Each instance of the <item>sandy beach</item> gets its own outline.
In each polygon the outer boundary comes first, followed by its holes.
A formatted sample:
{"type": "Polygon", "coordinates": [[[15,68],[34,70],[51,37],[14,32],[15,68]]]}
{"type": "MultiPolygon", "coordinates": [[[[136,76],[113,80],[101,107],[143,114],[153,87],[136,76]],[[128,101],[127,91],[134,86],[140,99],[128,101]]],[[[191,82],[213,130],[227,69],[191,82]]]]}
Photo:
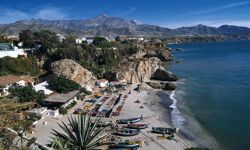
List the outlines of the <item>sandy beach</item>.
{"type": "Polygon", "coordinates": [[[171,118],[170,113],[171,109],[165,108],[167,103],[168,107],[172,104],[171,100],[167,94],[166,95],[166,101],[162,102],[162,99],[160,98],[158,94],[162,91],[157,90],[148,92],[147,91],[143,91],[139,92],[137,91],[131,90],[131,94],[128,94],[128,98],[126,100],[120,116],[119,118],[125,118],[138,117],[142,115],[144,118],[142,122],[139,123],[144,123],[148,124],[149,128],[142,130],[140,134],[136,136],[128,138],[123,139],[138,140],[144,141],[144,145],[140,148],[144,150],[160,149],[179,150],[183,150],[183,149],[195,146],[195,143],[194,143],[180,133],[175,134],[175,140],[160,139],[156,137],[161,135],[151,133],[152,126],[153,127],[173,127],[171,123],[171,118]],[[141,101],[141,103],[135,103],[136,99],[141,101]],[[140,108],[140,106],[142,106],[145,108],[140,108]]]}
{"type": "MultiPolygon", "coordinates": [[[[121,99],[124,99],[125,94],[127,96],[119,117],[103,118],[105,120],[111,120],[114,124],[117,119],[123,119],[143,116],[144,119],[138,123],[143,123],[148,124],[148,128],[141,130],[141,133],[135,136],[129,137],[120,137],[124,140],[134,140],[143,141],[142,147],[138,148],[145,150],[152,150],[152,149],[156,150],[160,149],[169,150],[183,150],[187,148],[195,146],[193,142],[184,136],[180,133],[175,134],[175,140],[161,139],[157,138],[157,136],[163,136],[151,133],[152,127],[172,127],[170,114],[171,108],[166,108],[166,106],[170,106],[172,103],[169,97],[166,92],[157,90],[147,91],[140,91],[140,92],[133,90],[137,85],[131,85],[128,89],[122,93],[121,99]],[[140,103],[135,103],[136,100],[140,100],[140,103]],[[131,91],[130,95],[127,91],[131,91]],[[143,108],[139,107],[143,106],[143,108]]],[[[61,130],[57,124],[62,122],[67,122],[67,118],[72,114],[74,109],[83,103],[82,101],[78,101],[77,105],[69,111],[68,115],[61,116],[58,120],[50,117],[46,118],[41,121],[39,121],[34,129],[34,134],[28,136],[31,137],[36,137],[38,142],[42,144],[48,144],[51,139],[49,135],[51,135],[52,129],[61,130]],[[47,122],[46,126],[43,122],[47,122]]],[[[123,127],[125,125],[119,125],[119,127],[123,127]]]]}

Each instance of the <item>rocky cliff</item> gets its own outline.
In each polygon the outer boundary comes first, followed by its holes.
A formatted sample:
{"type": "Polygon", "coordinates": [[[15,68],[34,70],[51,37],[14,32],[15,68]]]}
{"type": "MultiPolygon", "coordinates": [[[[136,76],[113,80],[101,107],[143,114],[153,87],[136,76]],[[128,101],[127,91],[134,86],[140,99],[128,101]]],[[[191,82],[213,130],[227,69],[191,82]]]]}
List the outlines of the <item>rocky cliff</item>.
{"type": "Polygon", "coordinates": [[[89,70],[86,69],[81,66],[81,65],[70,59],[64,59],[57,61],[53,63],[51,65],[53,73],[57,75],[61,75],[67,78],[68,79],[72,80],[84,87],[87,88],[91,88],[95,83],[96,79],[89,70]]]}
{"type": "Polygon", "coordinates": [[[117,68],[113,71],[105,74],[105,78],[106,78],[112,81],[125,81],[128,83],[141,83],[141,82],[150,80],[150,79],[155,71],[162,66],[162,61],[159,59],[155,57],[150,57],[152,58],[147,58],[135,60],[129,60],[117,68]]]}

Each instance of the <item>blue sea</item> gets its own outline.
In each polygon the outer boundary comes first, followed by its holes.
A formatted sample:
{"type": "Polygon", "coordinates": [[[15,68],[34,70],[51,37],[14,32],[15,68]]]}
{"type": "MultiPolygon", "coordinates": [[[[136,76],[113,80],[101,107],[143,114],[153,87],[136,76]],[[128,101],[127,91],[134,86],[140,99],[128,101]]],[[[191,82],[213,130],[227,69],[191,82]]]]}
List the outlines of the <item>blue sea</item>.
{"type": "Polygon", "coordinates": [[[183,51],[174,51],[174,61],[169,65],[167,65],[167,69],[178,75],[181,79],[177,84],[177,90],[171,94],[171,98],[177,103],[172,105],[177,108],[172,113],[172,120],[174,125],[182,129],[183,131],[197,142],[208,147],[215,149],[238,150],[250,150],[250,41],[242,41],[240,42],[226,42],[214,43],[186,44],[170,45],[168,46],[174,49],[182,47],[183,51]]]}

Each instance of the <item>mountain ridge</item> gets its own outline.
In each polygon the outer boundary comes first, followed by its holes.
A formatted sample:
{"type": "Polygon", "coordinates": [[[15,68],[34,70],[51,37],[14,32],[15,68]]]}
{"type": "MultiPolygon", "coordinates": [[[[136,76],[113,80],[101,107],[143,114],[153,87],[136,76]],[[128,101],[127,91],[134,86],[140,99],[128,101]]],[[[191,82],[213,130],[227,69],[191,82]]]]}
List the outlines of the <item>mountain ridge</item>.
{"type": "Polygon", "coordinates": [[[219,27],[212,27],[200,24],[195,26],[187,27],[182,27],[174,29],[163,27],[156,25],[145,24],[140,22],[136,20],[126,20],[123,18],[115,17],[103,14],[90,19],[80,20],[75,19],[69,20],[50,20],[40,19],[20,20],[13,23],[5,24],[0,24],[0,34],[17,34],[23,30],[29,29],[33,31],[46,30],[50,30],[59,33],[67,34],[70,33],[76,34],[99,35],[107,36],[108,35],[113,35],[136,36],[157,36],[164,37],[185,36],[196,35],[200,36],[221,35],[234,35],[245,36],[250,37],[250,28],[231,25],[223,25],[219,27]]]}

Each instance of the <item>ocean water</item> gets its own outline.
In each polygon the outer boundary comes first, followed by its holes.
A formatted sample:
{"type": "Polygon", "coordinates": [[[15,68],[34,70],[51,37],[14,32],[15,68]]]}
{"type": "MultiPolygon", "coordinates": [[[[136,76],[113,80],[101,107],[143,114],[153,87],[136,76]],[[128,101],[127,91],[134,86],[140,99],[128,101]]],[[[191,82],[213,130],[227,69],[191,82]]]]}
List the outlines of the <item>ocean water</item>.
{"type": "Polygon", "coordinates": [[[181,79],[178,83],[177,90],[171,94],[171,97],[174,101],[173,107],[177,106],[172,113],[172,120],[174,125],[180,128],[188,135],[196,141],[203,145],[217,149],[240,150],[250,150],[250,41],[242,41],[240,42],[226,42],[216,43],[190,44],[170,45],[170,47],[174,49],[178,47],[183,49],[184,51],[174,52],[175,61],[168,65],[167,66],[168,69],[178,75],[181,79]],[[179,64],[174,62],[179,60],[179,64]]]}

